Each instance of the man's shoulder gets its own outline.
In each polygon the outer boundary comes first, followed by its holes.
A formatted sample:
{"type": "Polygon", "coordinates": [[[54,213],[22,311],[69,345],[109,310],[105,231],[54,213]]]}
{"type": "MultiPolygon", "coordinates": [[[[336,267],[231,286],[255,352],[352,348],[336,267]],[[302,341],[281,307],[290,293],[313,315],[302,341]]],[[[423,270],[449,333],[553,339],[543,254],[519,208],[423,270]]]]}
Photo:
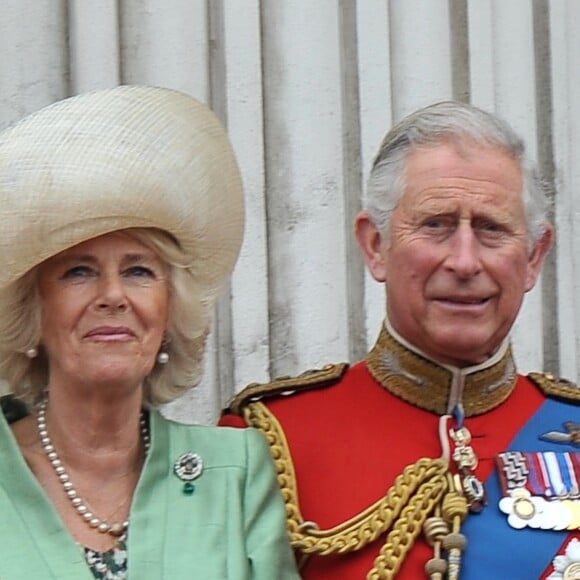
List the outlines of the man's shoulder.
{"type": "Polygon", "coordinates": [[[528,379],[538,387],[547,397],[575,404],[580,404],[580,386],[573,382],[564,378],[559,377],[552,373],[546,372],[531,372],[526,375],[528,379]]]}
{"type": "Polygon", "coordinates": [[[233,398],[224,412],[239,415],[243,414],[243,410],[248,404],[260,401],[266,401],[278,398],[293,396],[308,392],[333,386],[341,381],[351,366],[347,363],[339,363],[327,364],[320,368],[308,370],[296,376],[282,376],[265,383],[251,383],[233,398]]]}

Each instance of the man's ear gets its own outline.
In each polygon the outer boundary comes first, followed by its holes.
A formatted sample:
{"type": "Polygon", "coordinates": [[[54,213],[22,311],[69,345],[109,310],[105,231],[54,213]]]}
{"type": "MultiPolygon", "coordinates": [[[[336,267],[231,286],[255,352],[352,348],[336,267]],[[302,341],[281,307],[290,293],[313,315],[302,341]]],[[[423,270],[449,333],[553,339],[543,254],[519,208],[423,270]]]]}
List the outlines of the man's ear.
{"type": "Polygon", "coordinates": [[[363,211],[358,214],[355,220],[355,234],[367,266],[374,279],[379,282],[386,282],[386,257],[387,251],[384,245],[381,234],[366,211],[363,211]]]}
{"type": "Polygon", "coordinates": [[[528,262],[526,284],[526,292],[531,290],[535,285],[539,276],[547,255],[552,246],[554,239],[554,229],[552,225],[546,222],[544,232],[541,237],[536,243],[532,252],[529,257],[528,262]]]}

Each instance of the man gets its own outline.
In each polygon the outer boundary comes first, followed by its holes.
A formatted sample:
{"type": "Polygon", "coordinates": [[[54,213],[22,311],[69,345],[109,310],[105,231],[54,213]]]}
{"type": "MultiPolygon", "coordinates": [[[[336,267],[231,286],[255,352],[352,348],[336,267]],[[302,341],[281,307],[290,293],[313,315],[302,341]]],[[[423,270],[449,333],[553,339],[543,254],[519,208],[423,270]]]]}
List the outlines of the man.
{"type": "Polygon", "coordinates": [[[369,180],[367,209],[356,216],[356,234],[370,273],[388,289],[387,316],[381,334],[366,360],[351,367],[335,364],[297,378],[246,387],[225,412],[221,424],[261,427],[271,445],[287,507],[289,530],[306,580],[359,580],[363,578],[538,578],[554,571],[552,578],[569,578],[580,565],[574,554],[580,521],[580,457],[577,450],[580,392],[576,386],[543,374],[517,375],[508,336],[525,294],[534,287],[553,239],[553,228],[546,220],[546,200],[520,140],[503,121],[472,106],[445,101],[425,108],[406,117],[387,134],[375,159],[369,180]]]}

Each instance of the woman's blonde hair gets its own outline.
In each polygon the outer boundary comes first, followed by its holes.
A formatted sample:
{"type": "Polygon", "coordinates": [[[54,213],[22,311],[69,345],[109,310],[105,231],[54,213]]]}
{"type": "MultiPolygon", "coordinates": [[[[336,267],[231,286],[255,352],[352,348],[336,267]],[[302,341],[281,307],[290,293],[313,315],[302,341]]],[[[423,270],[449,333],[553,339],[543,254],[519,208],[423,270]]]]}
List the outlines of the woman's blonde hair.
{"type": "MultiPolygon", "coordinates": [[[[199,383],[201,378],[206,339],[209,329],[214,292],[206,292],[203,280],[197,280],[192,272],[186,257],[172,236],[163,231],[153,228],[133,228],[120,231],[151,249],[168,265],[169,301],[169,316],[163,348],[169,355],[169,361],[163,365],[156,363],[152,371],[145,381],[144,401],[154,406],[171,401],[199,383]]],[[[6,382],[10,391],[29,405],[33,404],[40,398],[48,383],[49,362],[40,342],[41,330],[41,302],[38,290],[38,265],[26,274],[0,292],[0,378],[6,382]],[[38,348],[38,356],[30,359],[26,352],[34,347],[38,348]]]]}

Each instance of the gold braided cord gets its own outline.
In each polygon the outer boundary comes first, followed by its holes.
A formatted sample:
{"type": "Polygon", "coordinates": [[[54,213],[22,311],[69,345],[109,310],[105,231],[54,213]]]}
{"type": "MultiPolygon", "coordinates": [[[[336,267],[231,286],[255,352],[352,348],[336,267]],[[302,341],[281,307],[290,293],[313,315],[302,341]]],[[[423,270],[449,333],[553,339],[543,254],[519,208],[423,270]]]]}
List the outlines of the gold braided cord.
{"type": "Polygon", "coordinates": [[[442,506],[442,514],[445,520],[451,524],[451,533],[443,541],[445,549],[448,551],[448,569],[447,580],[459,580],[462,553],[466,546],[467,542],[466,538],[460,532],[462,523],[466,518],[468,514],[468,504],[465,497],[457,492],[450,474],[448,476],[450,491],[445,497],[442,506]]]}
{"type": "Polygon", "coordinates": [[[409,466],[397,478],[385,496],[356,516],[330,529],[320,531],[316,525],[305,522],[300,510],[294,468],[285,435],[281,426],[273,414],[259,401],[245,407],[245,420],[251,425],[263,431],[267,438],[276,467],[279,483],[286,505],[289,532],[292,546],[304,553],[323,555],[346,553],[359,550],[391,529],[378,561],[379,570],[370,573],[369,578],[387,578],[381,570],[389,567],[397,571],[421,530],[422,525],[447,488],[448,463],[444,460],[424,458],[409,466]]]}
{"type": "Polygon", "coordinates": [[[367,580],[386,580],[394,578],[423,528],[425,521],[439,503],[447,489],[447,479],[445,473],[437,473],[433,478],[422,483],[416,493],[402,511],[401,515],[388,535],[386,541],[374,563],[374,567],[367,576],[367,580]]]}

